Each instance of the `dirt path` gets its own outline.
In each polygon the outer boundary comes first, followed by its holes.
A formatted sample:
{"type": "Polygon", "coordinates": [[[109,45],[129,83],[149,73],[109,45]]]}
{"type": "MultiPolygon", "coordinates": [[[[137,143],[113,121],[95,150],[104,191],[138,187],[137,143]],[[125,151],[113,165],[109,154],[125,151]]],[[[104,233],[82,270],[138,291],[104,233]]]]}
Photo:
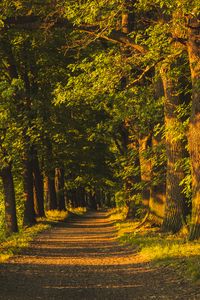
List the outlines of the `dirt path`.
{"type": "Polygon", "coordinates": [[[36,240],[20,255],[14,258],[8,262],[0,265],[0,299],[5,300],[26,300],[33,299],[64,300],[103,299],[101,300],[130,299],[200,299],[200,295],[194,287],[177,276],[172,271],[161,269],[153,269],[147,264],[143,263],[137,254],[132,250],[119,245],[115,238],[115,229],[113,225],[106,216],[106,213],[89,213],[85,216],[71,220],[70,223],[63,223],[47,232],[40,234],[36,240]]]}

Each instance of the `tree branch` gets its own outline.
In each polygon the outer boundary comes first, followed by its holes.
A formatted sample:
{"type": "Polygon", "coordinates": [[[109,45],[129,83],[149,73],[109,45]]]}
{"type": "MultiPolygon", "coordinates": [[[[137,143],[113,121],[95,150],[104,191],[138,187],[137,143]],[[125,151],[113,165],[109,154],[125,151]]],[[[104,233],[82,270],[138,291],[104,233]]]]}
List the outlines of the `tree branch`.
{"type": "Polygon", "coordinates": [[[145,47],[135,44],[134,40],[129,37],[125,34],[120,31],[113,30],[109,35],[104,35],[106,34],[93,30],[88,30],[88,28],[86,27],[82,27],[76,27],[77,30],[84,32],[97,37],[100,38],[110,41],[114,43],[118,43],[124,46],[129,47],[143,54],[147,52],[147,48],[146,50],[145,47]]]}
{"type": "Polygon", "coordinates": [[[98,38],[104,39],[112,42],[120,44],[126,47],[129,47],[143,54],[147,52],[147,49],[144,47],[136,44],[134,40],[127,35],[119,31],[114,30],[107,35],[103,31],[99,32],[99,26],[88,27],[88,25],[76,26],[66,19],[61,18],[44,20],[37,16],[31,15],[29,16],[25,16],[9,17],[4,21],[5,27],[10,28],[20,28],[29,29],[50,28],[55,27],[81,31],[94,36],[98,38]]]}

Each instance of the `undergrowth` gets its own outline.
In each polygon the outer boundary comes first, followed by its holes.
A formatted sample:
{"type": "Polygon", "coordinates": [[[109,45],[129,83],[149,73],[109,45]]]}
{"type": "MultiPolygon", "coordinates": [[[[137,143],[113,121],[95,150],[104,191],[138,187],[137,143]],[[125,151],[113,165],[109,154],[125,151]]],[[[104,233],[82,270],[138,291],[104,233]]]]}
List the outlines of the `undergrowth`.
{"type": "Polygon", "coordinates": [[[127,208],[125,207],[121,207],[119,208],[114,208],[110,210],[109,211],[109,215],[111,220],[117,222],[117,221],[121,221],[125,220],[127,213],[127,208]]]}
{"type": "Polygon", "coordinates": [[[86,208],[84,207],[78,207],[76,208],[70,208],[66,211],[52,210],[50,210],[46,211],[46,214],[47,220],[52,221],[63,221],[67,219],[71,214],[80,215],[84,214],[86,212],[86,208]]]}
{"type": "Polygon", "coordinates": [[[6,260],[14,254],[16,254],[20,252],[20,250],[28,246],[29,244],[38,233],[47,229],[50,228],[50,225],[40,223],[33,226],[20,231],[19,233],[12,234],[12,235],[6,238],[3,239],[5,240],[1,242],[0,247],[0,262],[2,262],[6,260]]]}
{"type": "Polygon", "coordinates": [[[153,228],[147,224],[137,229],[139,222],[129,221],[124,220],[124,212],[122,212],[120,218],[120,211],[114,211],[111,218],[116,221],[116,226],[118,230],[118,237],[119,241],[123,244],[128,244],[134,247],[142,257],[144,261],[148,261],[156,265],[171,266],[176,269],[183,274],[193,280],[200,280],[200,245],[199,241],[189,242],[186,238],[186,233],[184,230],[180,233],[176,235],[160,233],[158,228],[155,227],[153,228]]]}
{"type": "Polygon", "coordinates": [[[69,215],[68,212],[68,211],[51,210],[49,210],[45,212],[47,213],[46,214],[47,220],[52,221],[62,221],[66,219],[67,219],[68,215],[69,215]]]}
{"type": "Polygon", "coordinates": [[[69,212],[70,212],[77,215],[83,215],[86,211],[86,207],[79,207],[75,208],[69,208],[69,212]]]}

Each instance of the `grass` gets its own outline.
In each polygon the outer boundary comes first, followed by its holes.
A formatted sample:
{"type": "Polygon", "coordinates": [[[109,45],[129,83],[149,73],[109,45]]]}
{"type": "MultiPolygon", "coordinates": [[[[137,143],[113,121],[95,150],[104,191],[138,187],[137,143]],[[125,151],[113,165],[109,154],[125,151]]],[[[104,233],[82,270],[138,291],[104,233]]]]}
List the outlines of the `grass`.
{"type": "Polygon", "coordinates": [[[123,208],[114,208],[110,210],[109,211],[110,220],[117,222],[117,221],[121,221],[125,220],[127,213],[127,208],[125,207],[121,207],[123,208]]]}
{"type": "Polygon", "coordinates": [[[182,230],[182,232],[177,235],[164,234],[159,232],[159,228],[152,228],[147,225],[142,226],[141,228],[137,228],[139,222],[124,221],[124,212],[122,212],[120,219],[120,212],[113,211],[112,220],[116,220],[116,225],[118,229],[118,237],[119,241],[123,244],[128,244],[137,249],[138,252],[142,257],[144,261],[148,261],[155,265],[170,266],[174,268],[183,274],[187,277],[193,280],[200,280],[200,245],[199,241],[189,242],[186,237],[186,231],[182,230]]]}
{"type": "Polygon", "coordinates": [[[71,214],[79,215],[83,215],[86,211],[86,208],[82,207],[79,207],[75,208],[69,208],[67,211],[51,210],[46,211],[46,215],[47,219],[48,220],[52,222],[53,221],[57,222],[58,221],[63,221],[70,217],[71,214]]]}
{"type": "Polygon", "coordinates": [[[28,228],[26,228],[18,233],[13,234],[9,237],[4,240],[0,245],[0,262],[3,262],[15,254],[19,253],[22,249],[28,246],[29,244],[38,233],[47,229],[50,228],[50,225],[40,223],[28,228]]]}
{"type": "Polygon", "coordinates": [[[68,211],[51,210],[50,210],[48,211],[46,211],[46,215],[47,221],[56,221],[54,222],[65,221],[63,220],[67,219],[68,215],[69,215],[68,211]]]}
{"type": "Polygon", "coordinates": [[[46,213],[46,218],[40,218],[37,220],[38,222],[36,225],[22,229],[17,233],[13,234],[8,237],[4,237],[6,236],[2,234],[0,242],[0,263],[5,261],[15,254],[19,253],[22,249],[28,247],[29,243],[34,239],[37,234],[46,230],[50,228],[54,224],[61,221],[65,221],[70,215],[70,213],[79,215],[83,214],[86,210],[87,209],[81,208],[80,207],[75,209],[71,209],[68,211],[60,211],[56,210],[48,211],[46,213]]]}
{"type": "Polygon", "coordinates": [[[69,208],[69,212],[70,212],[77,215],[82,215],[86,212],[86,208],[84,207],[78,207],[76,208],[69,208]]]}

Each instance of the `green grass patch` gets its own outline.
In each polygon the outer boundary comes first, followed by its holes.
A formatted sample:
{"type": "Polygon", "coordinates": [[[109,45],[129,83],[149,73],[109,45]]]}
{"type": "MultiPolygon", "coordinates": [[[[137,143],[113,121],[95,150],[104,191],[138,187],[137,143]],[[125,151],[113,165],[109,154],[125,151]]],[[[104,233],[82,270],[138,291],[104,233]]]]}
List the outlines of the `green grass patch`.
{"type": "Polygon", "coordinates": [[[50,225],[40,223],[28,228],[26,228],[22,231],[18,233],[13,234],[9,237],[5,238],[5,239],[0,245],[0,262],[2,262],[6,260],[13,255],[18,253],[24,248],[28,246],[29,244],[38,233],[47,229],[50,228],[50,225]]]}
{"type": "Polygon", "coordinates": [[[70,208],[69,211],[70,212],[77,215],[84,215],[82,214],[86,213],[86,211],[87,211],[85,207],[78,207],[76,208],[70,208]]]}
{"type": "Polygon", "coordinates": [[[147,225],[137,229],[139,222],[122,221],[123,217],[121,214],[121,221],[115,224],[118,230],[118,237],[119,241],[123,244],[128,244],[135,248],[145,261],[148,261],[156,265],[171,266],[176,269],[187,277],[191,278],[193,280],[200,280],[200,245],[199,241],[191,242],[187,241],[185,232],[183,231],[178,235],[174,235],[164,234],[159,232],[159,228],[152,228],[147,225]]]}
{"type": "Polygon", "coordinates": [[[46,211],[46,214],[47,220],[51,222],[64,221],[72,214],[78,215],[82,215],[86,212],[86,208],[82,207],[78,207],[76,208],[69,208],[67,211],[51,210],[46,211]]]}
{"type": "Polygon", "coordinates": [[[48,220],[51,221],[64,221],[66,218],[67,220],[68,214],[69,216],[68,211],[51,210],[50,210],[48,211],[46,211],[47,222],[48,220]]]}
{"type": "Polygon", "coordinates": [[[127,208],[125,207],[121,207],[123,208],[114,208],[109,210],[109,214],[110,220],[114,221],[116,222],[125,220],[127,213],[127,208]]]}

